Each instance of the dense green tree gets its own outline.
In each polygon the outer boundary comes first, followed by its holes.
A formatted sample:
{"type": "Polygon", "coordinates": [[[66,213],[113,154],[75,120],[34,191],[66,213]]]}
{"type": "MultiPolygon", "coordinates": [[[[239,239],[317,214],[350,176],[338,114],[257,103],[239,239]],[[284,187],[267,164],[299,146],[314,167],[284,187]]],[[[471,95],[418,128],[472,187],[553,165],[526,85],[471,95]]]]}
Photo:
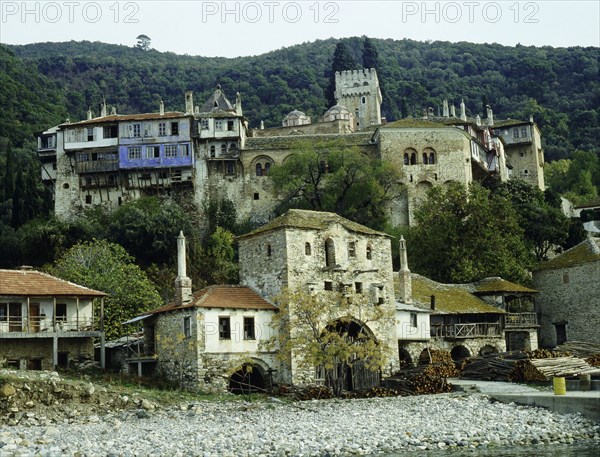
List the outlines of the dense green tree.
{"type": "Polygon", "coordinates": [[[347,70],[354,70],[359,68],[359,67],[350,50],[346,44],[342,41],[337,43],[333,56],[333,60],[331,66],[331,72],[327,89],[326,94],[328,106],[334,106],[336,103],[334,92],[335,92],[335,73],[347,70]]]}
{"type": "Polygon", "coordinates": [[[527,272],[532,260],[523,237],[523,229],[519,226],[517,214],[506,198],[499,196],[476,184],[471,185],[468,190],[458,184],[451,184],[447,186],[437,186],[432,188],[427,198],[414,214],[418,225],[409,231],[408,247],[412,270],[442,282],[471,282],[490,276],[498,276],[521,283],[527,283],[529,279],[527,272]]]}
{"type": "Polygon", "coordinates": [[[136,41],[137,39],[136,47],[144,51],[148,51],[150,49],[151,39],[147,35],[143,34],[137,36],[136,41]]]}
{"type": "Polygon", "coordinates": [[[108,340],[127,334],[127,329],[122,327],[121,323],[145,311],[159,306],[162,301],[154,286],[149,280],[146,274],[134,263],[134,259],[119,245],[99,240],[77,244],[64,253],[49,270],[51,274],[72,282],[107,293],[104,309],[104,327],[108,340]]]}
{"type": "Polygon", "coordinates": [[[399,171],[392,165],[362,153],[357,148],[345,145],[344,140],[329,142],[301,142],[297,144],[296,152],[287,159],[283,165],[271,167],[270,175],[275,189],[283,199],[280,212],[292,207],[335,212],[350,219],[377,229],[384,227],[387,221],[387,207],[400,191],[398,184],[400,177],[399,171]]]}
{"type": "Polygon", "coordinates": [[[238,282],[238,266],[235,260],[234,240],[234,235],[227,230],[221,227],[217,227],[213,234],[210,237],[207,250],[207,255],[205,261],[209,275],[209,284],[234,284],[238,282]]]}

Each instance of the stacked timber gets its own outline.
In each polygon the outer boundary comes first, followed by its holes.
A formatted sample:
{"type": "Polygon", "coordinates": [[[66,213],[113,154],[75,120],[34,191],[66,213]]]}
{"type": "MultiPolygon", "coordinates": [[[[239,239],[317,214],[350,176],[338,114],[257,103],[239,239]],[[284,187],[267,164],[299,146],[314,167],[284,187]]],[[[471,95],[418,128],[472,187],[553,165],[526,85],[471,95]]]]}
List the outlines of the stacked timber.
{"type": "Polygon", "coordinates": [[[591,366],[583,359],[571,356],[566,357],[558,357],[542,359],[530,359],[517,362],[515,371],[513,374],[513,380],[518,382],[521,381],[547,381],[556,376],[562,377],[567,376],[574,376],[582,374],[600,374],[600,369],[591,366]]]}
{"type": "Polygon", "coordinates": [[[474,357],[470,357],[463,362],[461,369],[461,378],[481,380],[502,381],[511,381],[516,362],[527,357],[525,353],[520,352],[516,353],[497,353],[484,356],[474,357]]]}
{"type": "Polygon", "coordinates": [[[576,341],[570,341],[556,347],[555,350],[563,352],[567,352],[577,357],[583,358],[587,358],[596,355],[600,355],[600,344],[596,344],[592,343],[576,341]]]}
{"type": "Polygon", "coordinates": [[[596,354],[594,354],[585,359],[588,364],[595,367],[600,367],[600,353],[596,354]]]}
{"type": "Polygon", "coordinates": [[[398,391],[403,395],[418,395],[451,392],[451,386],[447,381],[447,377],[454,377],[459,374],[454,361],[448,351],[436,350],[429,350],[423,355],[419,361],[419,366],[412,368],[404,368],[393,377],[388,379],[386,382],[390,387],[398,391]]]}

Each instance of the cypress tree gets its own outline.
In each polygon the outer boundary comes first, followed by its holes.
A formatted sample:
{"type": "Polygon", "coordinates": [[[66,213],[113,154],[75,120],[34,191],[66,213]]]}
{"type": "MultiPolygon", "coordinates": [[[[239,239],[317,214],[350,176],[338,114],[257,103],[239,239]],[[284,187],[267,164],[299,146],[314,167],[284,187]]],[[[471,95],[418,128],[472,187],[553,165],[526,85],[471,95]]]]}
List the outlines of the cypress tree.
{"type": "Polygon", "coordinates": [[[337,103],[336,102],[334,94],[335,90],[335,73],[339,71],[350,70],[354,70],[359,68],[359,66],[356,62],[349,49],[343,42],[338,42],[334,53],[330,78],[329,85],[326,92],[326,96],[329,108],[337,103]]]}

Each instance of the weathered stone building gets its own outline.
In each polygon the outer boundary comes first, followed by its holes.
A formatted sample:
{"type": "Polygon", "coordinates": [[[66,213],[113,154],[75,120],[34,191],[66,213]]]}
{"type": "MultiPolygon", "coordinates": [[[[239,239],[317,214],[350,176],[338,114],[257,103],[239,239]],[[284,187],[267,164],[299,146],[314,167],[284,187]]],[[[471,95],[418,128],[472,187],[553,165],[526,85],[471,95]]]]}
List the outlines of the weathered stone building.
{"type": "Polygon", "coordinates": [[[568,341],[584,341],[600,344],[600,290],[598,286],[600,275],[600,238],[590,237],[583,242],[548,261],[541,264],[533,273],[534,287],[540,292],[535,301],[537,311],[540,317],[540,342],[545,347],[553,347],[568,341]]]}
{"type": "Polygon", "coordinates": [[[383,125],[380,111],[381,95],[375,69],[336,73],[336,104],[314,123],[305,113],[294,110],[283,119],[281,127],[252,129],[243,114],[240,94],[231,104],[219,86],[201,107],[194,106],[192,92],[185,93],[185,112],[165,112],[161,101],[158,113],[119,115],[113,110],[110,115],[104,102],[99,118],[88,112],[88,119],[76,123],[66,122],[39,134],[38,153],[42,166],[42,177],[55,191],[55,213],[65,219],[94,204],[112,208],[145,195],[184,193],[201,209],[208,199],[227,199],[234,202],[239,220],[249,219],[258,225],[271,219],[280,198],[268,178],[270,167],[281,164],[302,145],[315,145],[338,139],[374,157],[394,163],[402,174],[400,198],[389,208],[394,224],[411,224],[415,207],[430,187],[453,181],[467,185],[489,179],[507,180],[511,174],[543,189],[543,156],[539,131],[533,121],[494,121],[492,111],[488,108],[487,119],[468,118],[463,104],[458,118],[445,100],[443,117],[435,117],[428,113],[421,119],[407,119],[383,125]]]}
{"type": "Polygon", "coordinates": [[[99,340],[101,347],[101,363],[104,367],[104,333],[102,327],[104,293],[77,285],[31,269],[0,270],[0,365],[18,369],[53,370],[58,367],[67,368],[74,363],[92,361],[94,357],[94,341],[99,340]],[[96,315],[94,310],[96,306],[101,309],[96,315]]]}

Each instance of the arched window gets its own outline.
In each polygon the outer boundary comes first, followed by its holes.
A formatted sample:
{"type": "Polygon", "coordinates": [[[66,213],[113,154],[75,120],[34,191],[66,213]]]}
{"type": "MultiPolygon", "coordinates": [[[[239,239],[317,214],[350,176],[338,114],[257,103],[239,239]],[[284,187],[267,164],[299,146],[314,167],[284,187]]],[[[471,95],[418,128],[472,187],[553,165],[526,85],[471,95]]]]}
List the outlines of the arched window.
{"type": "Polygon", "coordinates": [[[329,237],[325,242],[325,247],[326,265],[327,267],[331,267],[335,266],[336,262],[335,261],[335,246],[333,240],[329,237]]]}
{"type": "Polygon", "coordinates": [[[226,165],[226,171],[227,175],[234,175],[235,173],[235,167],[234,162],[229,161],[226,165]]]}
{"type": "Polygon", "coordinates": [[[211,145],[210,148],[210,157],[213,158],[215,157],[216,153],[216,149],[214,145],[211,145]]]}
{"type": "Polygon", "coordinates": [[[271,165],[268,161],[267,163],[265,163],[264,171],[264,175],[268,175],[270,170],[271,165]]]}
{"type": "Polygon", "coordinates": [[[412,152],[410,158],[410,163],[411,165],[415,165],[417,162],[417,156],[415,152],[412,152]]]}
{"type": "Polygon", "coordinates": [[[230,146],[230,150],[236,150],[237,148],[237,147],[236,143],[231,143],[230,146]]]}
{"type": "Polygon", "coordinates": [[[425,165],[429,163],[429,160],[428,155],[425,151],[423,154],[423,164],[425,164],[425,165]]]}
{"type": "Polygon", "coordinates": [[[429,155],[429,164],[435,164],[435,153],[433,152],[432,151],[429,155]]]}
{"type": "Polygon", "coordinates": [[[404,153],[404,156],[403,161],[404,165],[409,165],[409,157],[408,153],[404,153]]]}
{"type": "Polygon", "coordinates": [[[308,242],[306,242],[305,245],[305,255],[311,255],[312,250],[311,249],[311,244],[308,242]]]}
{"type": "Polygon", "coordinates": [[[224,154],[227,152],[227,146],[224,142],[222,145],[221,143],[221,153],[224,154]]]}
{"type": "Polygon", "coordinates": [[[373,259],[372,258],[372,248],[369,244],[366,249],[366,258],[369,260],[373,259]]]}
{"type": "Polygon", "coordinates": [[[214,108],[218,108],[219,106],[218,102],[215,100],[213,106],[214,108]]]}
{"type": "Polygon", "coordinates": [[[262,176],[262,167],[261,163],[257,163],[256,166],[256,176],[262,176]]]}
{"type": "Polygon", "coordinates": [[[363,104],[366,104],[366,98],[364,95],[361,100],[362,105],[363,104]]]}

